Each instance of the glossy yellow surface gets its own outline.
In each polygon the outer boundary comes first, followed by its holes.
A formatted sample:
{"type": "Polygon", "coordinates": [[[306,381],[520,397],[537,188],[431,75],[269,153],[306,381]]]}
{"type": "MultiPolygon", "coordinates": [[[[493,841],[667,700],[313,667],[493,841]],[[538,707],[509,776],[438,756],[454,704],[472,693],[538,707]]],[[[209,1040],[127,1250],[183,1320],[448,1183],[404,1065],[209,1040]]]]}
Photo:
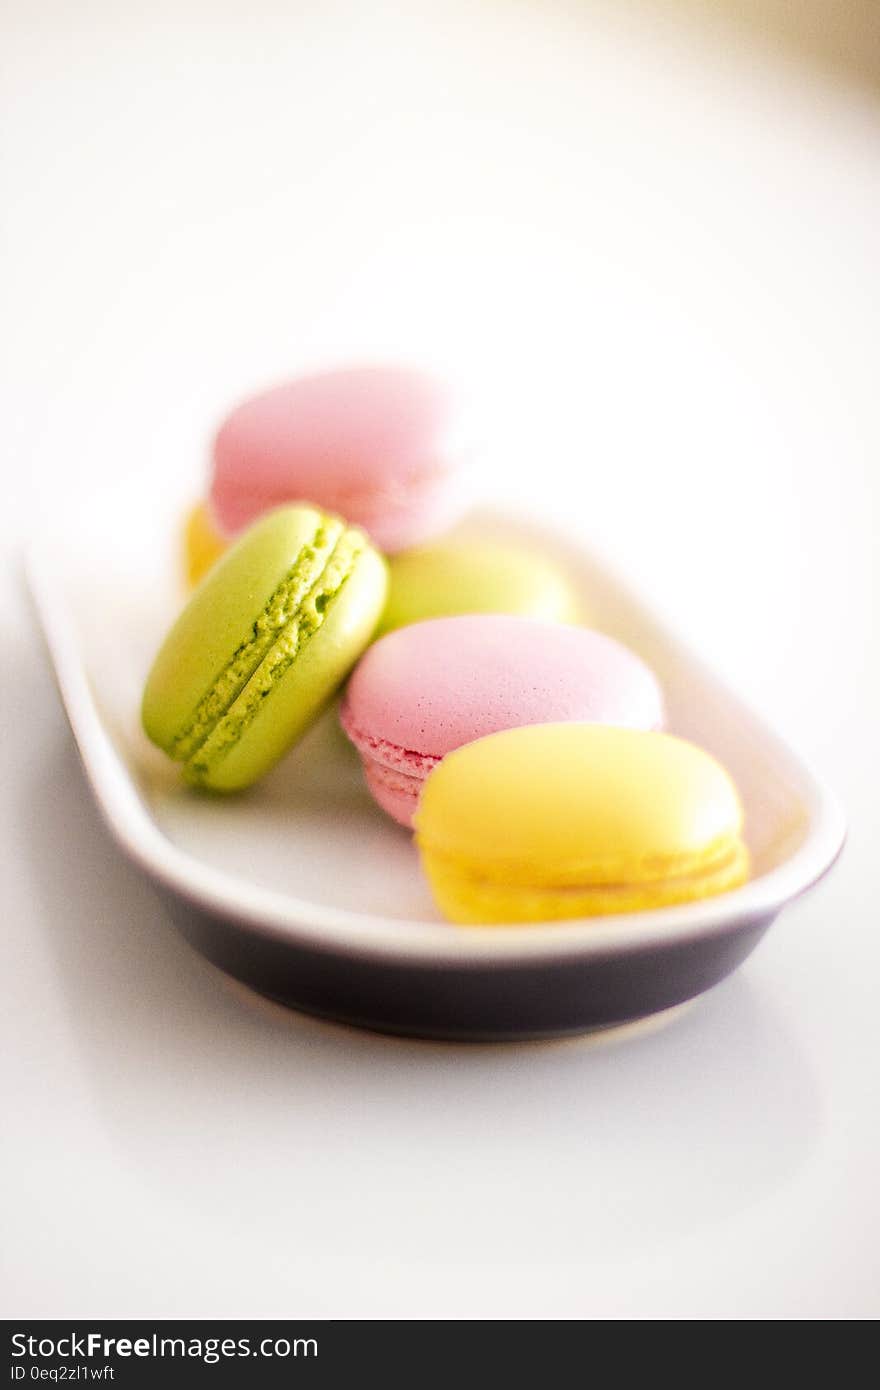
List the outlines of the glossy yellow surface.
{"type": "Polygon", "coordinates": [[[193,588],[227,549],[229,542],[219,533],[205,503],[200,502],[192,507],[186,518],[183,535],[183,556],[186,581],[193,588]]]}
{"type": "Polygon", "coordinates": [[[748,875],[748,857],[741,839],[742,809],[733,781],[717,761],[699,747],[672,735],[585,724],[552,724],[513,729],[479,740],[449,754],[427,779],[414,823],[426,873],[441,909],[455,922],[481,923],[545,920],[631,911],[707,897],[739,885],[748,875]]]}

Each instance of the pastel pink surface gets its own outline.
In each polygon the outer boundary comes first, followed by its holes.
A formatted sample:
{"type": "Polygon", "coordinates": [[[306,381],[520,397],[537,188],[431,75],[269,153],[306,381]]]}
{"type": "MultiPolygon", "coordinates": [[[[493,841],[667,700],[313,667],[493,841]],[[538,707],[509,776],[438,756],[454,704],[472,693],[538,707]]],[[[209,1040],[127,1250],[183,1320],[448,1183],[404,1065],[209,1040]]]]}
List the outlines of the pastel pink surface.
{"type": "Polygon", "coordinates": [[[477,615],[435,619],[399,629],[370,646],[350,679],[341,710],[342,725],[362,757],[369,787],[379,804],[404,825],[410,823],[422,780],[447,752],[487,734],[522,725],[569,720],[606,723],[648,729],[663,727],[662,693],[652,672],[636,655],[611,638],[589,629],[510,616],[477,615]]]}
{"type": "Polygon", "coordinates": [[[391,551],[413,545],[451,524],[458,512],[455,408],[450,390],[434,378],[414,370],[379,366],[344,369],[301,377],[245,401],[226,418],[214,440],[210,500],[219,526],[233,535],[271,507],[290,501],[308,500],[365,528],[381,548],[391,551]]]}

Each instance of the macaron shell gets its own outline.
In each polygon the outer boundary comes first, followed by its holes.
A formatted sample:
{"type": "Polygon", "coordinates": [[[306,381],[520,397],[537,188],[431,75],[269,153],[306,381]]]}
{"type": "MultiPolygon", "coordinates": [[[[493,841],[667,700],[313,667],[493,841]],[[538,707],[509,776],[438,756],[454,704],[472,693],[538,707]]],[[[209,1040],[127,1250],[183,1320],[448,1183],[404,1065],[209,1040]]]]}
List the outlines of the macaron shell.
{"type": "Polygon", "coordinates": [[[457,540],[408,550],[392,558],[389,568],[389,598],[380,626],[381,633],[430,618],[462,614],[499,613],[567,623],[588,621],[585,605],[562,567],[533,548],[490,540],[457,540]]]}
{"type": "Polygon", "coordinates": [[[663,698],[653,672],[633,653],[609,637],[589,629],[502,615],[476,615],[436,619],[396,630],[380,639],[366,652],[348,684],[343,711],[344,727],[361,750],[383,762],[393,762],[397,748],[434,759],[487,734],[517,726],[567,720],[612,723],[650,729],[663,724],[663,698]]]}
{"type": "Polygon", "coordinates": [[[312,545],[326,518],[313,507],[281,508],[259,521],[215,564],[192,595],[165,640],[148,675],[142,702],[142,720],[147,734],[159,746],[169,750],[205,693],[209,691],[236,651],[250,639],[256,617],[264,610],[305,547],[312,545]]]}
{"type": "Polygon", "coordinates": [[[353,571],[329,605],[320,627],[303,645],[293,661],[260,702],[258,713],[227,753],[211,769],[201,784],[220,791],[240,790],[252,784],[274,766],[328,704],[373,634],[385,596],[387,579],[384,561],[373,549],[368,547],[359,554],[353,571]]]}
{"type": "Polygon", "coordinates": [[[244,401],[223,423],[214,440],[210,500],[221,528],[233,535],[268,508],[284,502],[311,501],[363,526],[383,549],[412,544],[446,523],[455,511],[447,484],[457,467],[452,398],[444,384],[415,370],[375,366],[327,372],[300,377],[244,401]]]}
{"type": "Polygon", "coordinates": [[[682,739],[667,734],[584,724],[551,724],[510,730],[481,739],[448,755],[427,779],[415,818],[417,839],[432,873],[437,873],[435,858],[450,872],[523,889],[652,884],[702,874],[736,852],[744,817],[737,791],[727,772],[709,753],[682,739]]]}

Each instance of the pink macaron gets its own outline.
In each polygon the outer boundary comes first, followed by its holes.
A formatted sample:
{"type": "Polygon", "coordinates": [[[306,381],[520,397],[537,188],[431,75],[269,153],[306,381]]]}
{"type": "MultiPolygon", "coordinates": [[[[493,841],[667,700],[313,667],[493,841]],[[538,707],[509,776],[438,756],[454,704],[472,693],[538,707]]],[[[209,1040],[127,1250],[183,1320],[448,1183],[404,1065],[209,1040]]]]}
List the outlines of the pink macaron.
{"type": "Polygon", "coordinates": [[[210,499],[216,521],[227,535],[236,534],[263,512],[285,502],[308,501],[364,528],[379,547],[392,553],[435,536],[457,519],[464,498],[461,485],[462,421],[451,389],[434,377],[409,368],[370,366],[336,370],[303,376],[242,402],[224,421],[214,439],[210,499]]]}
{"type": "Polygon", "coordinates": [[[341,708],[341,724],[362,759],[367,784],[376,802],[397,821],[409,827],[424,780],[446,753],[486,735],[517,726],[560,721],[597,722],[648,730],[662,728],[664,717],[662,694],[655,676],[640,658],[612,638],[587,628],[504,615],[476,615],[433,619],[395,630],[368,648],[350,679],[341,708]]]}

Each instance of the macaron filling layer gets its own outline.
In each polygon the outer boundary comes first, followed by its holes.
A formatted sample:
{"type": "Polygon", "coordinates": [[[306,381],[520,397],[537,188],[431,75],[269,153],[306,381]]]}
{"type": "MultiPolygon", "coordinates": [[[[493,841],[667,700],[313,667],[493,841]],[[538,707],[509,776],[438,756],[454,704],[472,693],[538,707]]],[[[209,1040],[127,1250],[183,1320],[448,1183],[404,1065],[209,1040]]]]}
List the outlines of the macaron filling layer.
{"type": "Polygon", "coordinates": [[[320,629],[329,607],[353,571],[367,540],[360,531],[348,529],[336,519],[327,518],[319,527],[312,543],[301,551],[296,563],[253,625],[252,635],[239,649],[200,702],[186,728],[173,743],[170,755],[185,763],[184,774],[194,783],[203,780],[213,766],[238,742],[268,696],[310,638],[320,629]]]}
{"type": "Polygon", "coordinates": [[[377,804],[390,816],[404,826],[410,827],[425,780],[423,776],[410,776],[403,771],[391,769],[375,761],[364,760],[363,767],[366,784],[377,804]]]}
{"type": "Polygon", "coordinates": [[[254,623],[251,634],[234,652],[229,662],[200,701],[168,750],[173,759],[184,761],[201,745],[251,677],[271,646],[320,577],[345,528],[343,522],[327,517],[318,527],[310,544],[302,548],[294,565],[272,594],[266,606],[254,623]]]}
{"type": "MultiPolygon", "coordinates": [[[[417,467],[411,466],[406,474],[395,476],[371,486],[339,487],[332,490],[328,507],[378,535],[396,533],[396,527],[405,522],[421,522],[422,518],[413,515],[418,510],[423,510],[433,518],[434,511],[447,511],[456,504],[448,491],[451,468],[432,460],[417,467]]],[[[408,545],[413,543],[408,534],[404,538],[408,545]]]]}
{"type": "MultiPolygon", "coordinates": [[[[378,520],[387,508],[398,508],[410,504],[415,489],[429,491],[445,484],[450,468],[435,460],[419,466],[410,466],[405,473],[390,476],[374,483],[334,484],[325,476],[321,481],[326,500],[320,504],[345,516],[348,511],[366,515],[374,514],[378,520]]],[[[274,507],[285,505],[296,505],[299,499],[292,495],[290,487],[262,487],[252,479],[224,479],[224,513],[213,502],[212,513],[221,529],[228,533],[233,529],[226,518],[229,513],[235,516],[234,529],[238,532],[256,516],[274,507]]]]}
{"type": "MultiPolygon", "coordinates": [[[[452,520],[458,507],[458,493],[451,488],[448,479],[449,469],[433,463],[425,469],[372,486],[334,487],[322,482],[322,505],[363,529],[385,550],[395,551],[418,543],[452,520]]],[[[281,491],[274,489],[261,493],[254,484],[248,489],[227,484],[223,519],[217,523],[225,536],[234,536],[261,514],[277,506],[297,504],[289,489],[281,491]]],[[[216,516],[218,509],[215,501],[213,511],[216,516]]]]}
{"type": "Polygon", "coordinates": [[[484,855],[471,857],[453,845],[445,846],[434,838],[427,840],[423,832],[418,831],[418,840],[421,848],[462,876],[476,881],[527,888],[536,886],[554,891],[585,886],[617,888],[635,883],[646,884],[711,875],[738,854],[742,843],[738,834],[726,833],[699,850],[676,853],[626,853],[550,863],[531,863],[526,857],[518,859],[484,855]]]}
{"type": "Polygon", "coordinates": [[[350,704],[346,698],[343,702],[340,712],[340,720],[347,735],[363,759],[393,771],[401,771],[422,781],[441,760],[441,755],[428,754],[405,748],[381,737],[369,734],[357,726],[353,719],[350,704]]]}
{"type": "Polygon", "coordinates": [[[582,881],[561,881],[530,884],[494,874],[490,877],[473,866],[464,866],[425,848],[424,865],[441,907],[451,919],[464,923],[502,924],[506,922],[536,922],[627,913],[696,901],[730,891],[746,881],[750,870],[749,854],[742,840],[727,841],[724,852],[688,869],[680,864],[678,872],[659,873],[659,865],[645,862],[629,880],[614,881],[601,874],[591,881],[582,869],[582,881]]]}

